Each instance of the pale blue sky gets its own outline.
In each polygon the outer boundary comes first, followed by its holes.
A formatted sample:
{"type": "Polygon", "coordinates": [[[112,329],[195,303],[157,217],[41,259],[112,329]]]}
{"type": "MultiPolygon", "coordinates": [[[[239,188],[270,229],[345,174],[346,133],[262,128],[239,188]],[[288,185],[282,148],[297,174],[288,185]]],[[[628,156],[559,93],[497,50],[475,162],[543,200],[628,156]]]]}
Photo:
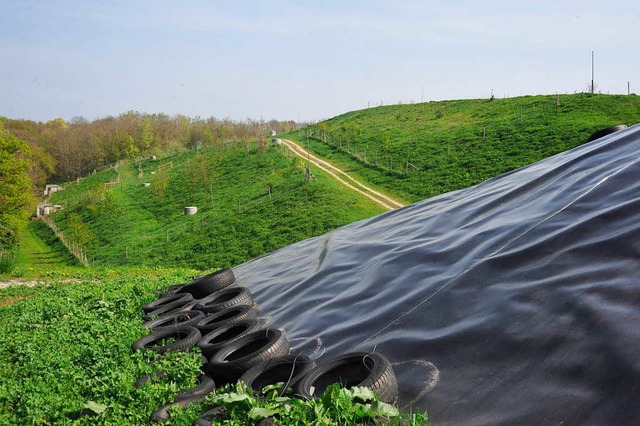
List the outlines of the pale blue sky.
{"type": "Polygon", "coordinates": [[[293,1],[178,1],[0,0],[0,115],[41,120],[80,115],[91,119],[133,110],[243,119],[248,118],[317,120],[375,104],[420,101],[423,87],[425,100],[489,97],[492,88],[497,97],[584,91],[590,80],[590,50],[596,51],[596,80],[602,93],[626,93],[628,80],[633,91],[640,94],[640,1],[437,1],[293,1]]]}

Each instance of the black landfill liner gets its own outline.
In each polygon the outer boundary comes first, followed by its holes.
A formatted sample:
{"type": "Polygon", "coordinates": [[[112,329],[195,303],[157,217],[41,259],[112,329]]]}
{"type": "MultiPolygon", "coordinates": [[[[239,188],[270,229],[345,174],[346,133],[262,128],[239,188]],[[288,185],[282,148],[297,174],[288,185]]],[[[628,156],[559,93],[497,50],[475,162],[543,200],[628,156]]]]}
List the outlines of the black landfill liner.
{"type": "Polygon", "coordinates": [[[239,285],[248,287],[270,322],[285,329],[293,351],[307,355],[320,362],[352,350],[378,351],[392,361],[400,387],[399,405],[406,409],[428,409],[434,425],[561,424],[569,425],[640,424],[640,170],[640,124],[470,188],[445,194],[306,240],[234,268],[239,285]]]}

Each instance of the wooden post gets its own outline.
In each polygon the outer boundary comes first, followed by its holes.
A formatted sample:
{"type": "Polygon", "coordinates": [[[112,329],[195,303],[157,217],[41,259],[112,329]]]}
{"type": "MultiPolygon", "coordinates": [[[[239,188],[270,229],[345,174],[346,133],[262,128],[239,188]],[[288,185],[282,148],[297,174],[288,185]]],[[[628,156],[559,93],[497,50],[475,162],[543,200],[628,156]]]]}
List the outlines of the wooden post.
{"type": "Polygon", "coordinates": [[[268,187],[269,199],[273,198],[272,197],[271,190],[271,186],[268,187]]]}
{"type": "Polygon", "coordinates": [[[168,228],[166,231],[166,241],[168,244],[169,240],[168,233],[168,228]]]}
{"type": "Polygon", "coordinates": [[[129,259],[128,258],[128,246],[125,246],[125,260],[129,259]]]}

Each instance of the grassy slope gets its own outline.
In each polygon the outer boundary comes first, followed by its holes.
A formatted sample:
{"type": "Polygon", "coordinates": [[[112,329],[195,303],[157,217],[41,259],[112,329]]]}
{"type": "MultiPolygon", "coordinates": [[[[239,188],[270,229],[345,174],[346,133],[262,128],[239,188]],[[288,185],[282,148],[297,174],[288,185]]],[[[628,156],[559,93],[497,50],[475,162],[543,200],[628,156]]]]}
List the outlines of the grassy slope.
{"type": "MultiPolygon", "coordinates": [[[[530,96],[506,99],[482,100],[462,100],[379,107],[346,113],[326,121],[330,136],[329,144],[311,139],[311,149],[363,180],[400,198],[411,202],[469,186],[582,144],[594,131],[617,124],[634,124],[640,122],[640,97],[634,96],[576,94],[560,96],[560,106],[556,106],[556,96],[530,96]],[[387,152],[382,141],[385,133],[391,138],[387,152]],[[407,160],[411,163],[408,174],[404,173],[404,165],[407,160]],[[344,139],[351,139],[348,148],[344,139]]],[[[299,134],[295,133],[288,136],[301,141],[299,134]]],[[[319,132],[318,127],[312,126],[310,130],[319,132]]]]}
{"type": "Polygon", "coordinates": [[[23,232],[21,238],[18,256],[17,255],[16,269],[22,273],[27,275],[36,274],[54,268],[68,266],[78,266],[79,262],[74,258],[45,224],[39,221],[30,221],[23,232]]]}
{"type": "Polygon", "coordinates": [[[66,190],[55,195],[54,201],[65,206],[65,210],[55,215],[59,229],[69,229],[69,214],[77,214],[89,227],[94,239],[88,246],[89,260],[97,266],[136,265],[188,266],[203,269],[232,266],[311,236],[319,235],[337,227],[381,213],[384,209],[319,172],[311,184],[306,184],[299,161],[282,149],[272,148],[261,156],[254,147],[248,153],[240,146],[187,152],[164,158],[158,162],[142,161],[144,177],[139,180],[137,166],[130,161],[116,171],[110,170],[88,177],[79,184],[69,183],[66,190]],[[157,191],[164,179],[157,166],[171,162],[174,168],[167,168],[166,189],[162,194],[157,191]],[[123,184],[104,192],[103,183],[115,180],[118,172],[123,184]],[[199,208],[196,216],[184,216],[183,207],[193,205],[199,208]],[[141,186],[144,181],[152,182],[150,187],[141,186]]]}

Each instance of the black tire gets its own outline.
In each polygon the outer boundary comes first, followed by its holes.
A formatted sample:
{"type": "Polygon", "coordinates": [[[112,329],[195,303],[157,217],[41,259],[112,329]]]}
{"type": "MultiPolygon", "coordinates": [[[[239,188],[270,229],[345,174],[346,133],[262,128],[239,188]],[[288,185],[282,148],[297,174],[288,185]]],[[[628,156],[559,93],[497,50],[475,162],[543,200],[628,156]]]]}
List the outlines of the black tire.
{"type": "Polygon", "coordinates": [[[215,380],[217,376],[221,380],[228,383],[235,381],[250,368],[267,360],[280,356],[288,355],[290,348],[289,342],[285,338],[283,331],[271,327],[270,329],[262,330],[245,335],[225,345],[216,352],[205,367],[209,375],[215,380]]]}
{"type": "Polygon", "coordinates": [[[162,315],[164,315],[192,310],[197,302],[195,299],[185,304],[176,306],[171,305],[167,305],[159,308],[149,313],[144,316],[145,321],[152,320],[162,315]]]}
{"type": "Polygon", "coordinates": [[[156,319],[144,323],[143,327],[147,328],[154,331],[183,326],[192,326],[197,328],[196,325],[205,318],[205,314],[203,312],[195,310],[190,310],[188,311],[182,311],[166,314],[156,317],[156,319]]]}
{"type": "Polygon", "coordinates": [[[170,305],[176,307],[181,306],[193,300],[193,296],[189,294],[176,294],[168,296],[156,300],[147,304],[142,307],[143,311],[147,314],[165,306],[170,305]]]}
{"type": "Polygon", "coordinates": [[[215,382],[210,378],[203,374],[200,374],[198,377],[197,383],[195,387],[184,390],[177,394],[174,399],[174,402],[181,401],[187,399],[201,398],[205,397],[211,393],[216,387],[215,382]]]}
{"type": "Polygon", "coordinates": [[[206,315],[200,322],[195,325],[201,332],[204,335],[212,331],[217,328],[232,322],[253,319],[258,319],[259,311],[255,305],[238,305],[227,309],[206,315]]]}
{"type": "Polygon", "coordinates": [[[179,290],[179,293],[190,293],[196,298],[200,299],[230,286],[235,283],[235,276],[232,270],[228,268],[194,279],[191,283],[186,285],[179,290]]]}
{"type": "Polygon", "coordinates": [[[223,405],[212,408],[204,413],[194,422],[194,426],[212,426],[213,421],[219,421],[224,419],[227,415],[227,411],[223,405]]]}
{"type": "Polygon", "coordinates": [[[363,386],[372,389],[382,402],[395,403],[398,396],[398,383],[390,363],[385,357],[377,353],[355,352],[342,355],[314,368],[301,378],[294,388],[297,394],[308,399],[321,395],[329,385],[339,383],[346,388],[357,386],[363,386]]]}
{"type": "Polygon", "coordinates": [[[213,330],[202,337],[197,346],[201,348],[202,354],[209,359],[222,347],[232,341],[252,332],[257,331],[258,327],[258,322],[254,319],[231,322],[224,325],[213,330]]]}
{"type": "Polygon", "coordinates": [[[201,338],[201,333],[197,328],[188,326],[182,326],[164,330],[155,331],[139,339],[132,344],[132,351],[145,350],[152,350],[161,354],[171,351],[185,351],[196,345],[201,338]],[[156,345],[166,338],[174,338],[178,341],[160,346],[156,345]]]}
{"type": "Polygon", "coordinates": [[[594,132],[587,140],[587,142],[591,142],[591,141],[595,140],[624,129],[628,127],[627,125],[617,125],[615,126],[610,127],[594,132]]]}
{"type": "Polygon", "coordinates": [[[206,313],[215,313],[234,306],[243,305],[250,305],[254,304],[254,301],[249,290],[244,287],[233,287],[224,289],[210,295],[203,299],[199,300],[194,309],[200,310],[206,313]]]}
{"type": "Polygon", "coordinates": [[[243,381],[256,392],[260,392],[263,387],[282,382],[286,383],[277,392],[281,395],[289,388],[293,388],[296,383],[309,371],[315,366],[315,362],[306,356],[291,354],[270,359],[252,367],[243,374],[239,379],[243,381]]]}

